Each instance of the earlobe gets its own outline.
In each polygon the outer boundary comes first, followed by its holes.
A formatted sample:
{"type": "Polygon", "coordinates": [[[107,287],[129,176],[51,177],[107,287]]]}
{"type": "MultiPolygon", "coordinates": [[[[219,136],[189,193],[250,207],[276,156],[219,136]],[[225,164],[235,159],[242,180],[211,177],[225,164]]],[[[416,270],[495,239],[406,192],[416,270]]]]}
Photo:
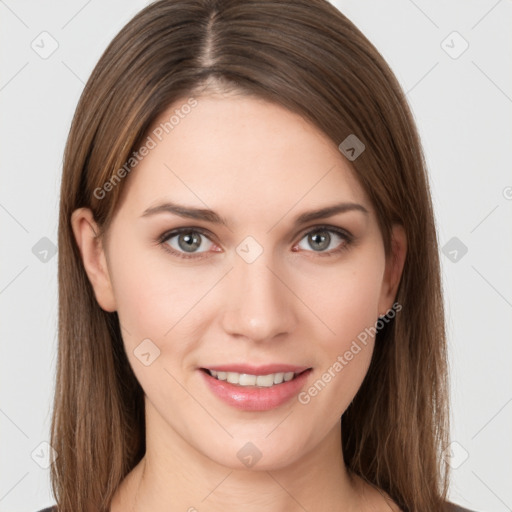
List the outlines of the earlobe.
{"type": "Polygon", "coordinates": [[[379,315],[385,315],[392,306],[394,302],[402,275],[403,269],[405,262],[407,251],[407,237],[403,226],[399,224],[394,224],[392,229],[391,244],[391,253],[386,261],[386,266],[384,278],[382,285],[381,296],[379,303],[379,315]]]}
{"type": "Polygon", "coordinates": [[[116,303],[103,245],[97,235],[99,230],[92,213],[89,208],[79,208],[72,213],[71,218],[71,223],[75,239],[80,251],[84,267],[93,288],[97,302],[103,310],[110,312],[117,311],[116,303]]]}

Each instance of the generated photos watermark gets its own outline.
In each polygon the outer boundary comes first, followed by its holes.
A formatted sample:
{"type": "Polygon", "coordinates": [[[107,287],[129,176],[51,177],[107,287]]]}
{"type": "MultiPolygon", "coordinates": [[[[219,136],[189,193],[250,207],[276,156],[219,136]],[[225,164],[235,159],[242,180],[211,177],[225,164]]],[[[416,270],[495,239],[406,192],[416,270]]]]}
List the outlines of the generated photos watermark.
{"type": "Polygon", "coordinates": [[[401,303],[395,302],[389,310],[375,322],[374,326],[366,328],[357,335],[356,339],[353,340],[349,349],[344,352],[343,355],[339,355],[333,363],[308,389],[298,394],[298,401],[304,405],[310,403],[311,399],[316,396],[337,376],[362,349],[361,345],[366,346],[370,337],[372,337],[395,317],[397,312],[401,311],[402,307],[401,303]]]}
{"type": "Polygon", "coordinates": [[[163,139],[164,135],[168,134],[191,112],[193,108],[197,106],[198,102],[195,98],[189,98],[186,103],[175,109],[174,112],[167,121],[160,123],[147,137],[143,145],[136,151],[134,151],[122,167],[117,170],[111,178],[104,183],[102,187],[98,187],[94,190],[93,195],[100,200],[104,198],[108,192],[112,191],[121,181],[125,177],[148,155],[150,151],[156,147],[163,139]]]}

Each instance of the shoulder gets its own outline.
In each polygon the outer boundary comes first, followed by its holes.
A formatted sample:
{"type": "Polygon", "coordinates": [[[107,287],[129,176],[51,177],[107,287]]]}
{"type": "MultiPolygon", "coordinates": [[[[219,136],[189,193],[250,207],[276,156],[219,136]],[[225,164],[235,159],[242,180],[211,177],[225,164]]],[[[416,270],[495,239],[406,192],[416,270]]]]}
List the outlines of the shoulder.
{"type": "Polygon", "coordinates": [[[446,505],[445,512],[477,512],[472,510],[465,508],[464,508],[456,504],[450,502],[446,502],[446,505]]]}
{"type": "MultiPolygon", "coordinates": [[[[446,501],[444,503],[444,512],[477,512],[477,511],[470,509],[465,508],[459,505],[446,501]]],[[[400,512],[409,512],[409,509],[396,509],[400,512]]],[[[392,510],[395,511],[395,509],[392,510]]]]}
{"type": "MultiPolygon", "coordinates": [[[[446,502],[446,505],[445,512],[477,512],[475,511],[471,510],[450,502],[446,502]]],[[[41,510],[38,512],[57,512],[57,510],[56,506],[52,506],[41,510]]]]}

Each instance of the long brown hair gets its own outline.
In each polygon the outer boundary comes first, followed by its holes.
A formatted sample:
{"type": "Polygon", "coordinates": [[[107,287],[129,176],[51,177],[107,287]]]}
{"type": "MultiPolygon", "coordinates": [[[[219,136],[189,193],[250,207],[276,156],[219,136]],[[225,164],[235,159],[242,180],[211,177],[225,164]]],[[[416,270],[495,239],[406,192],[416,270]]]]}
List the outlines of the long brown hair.
{"type": "Polygon", "coordinates": [[[437,239],[425,162],[415,124],[400,85],[379,52],[345,16],[325,0],[160,0],[143,9],[121,30],[101,57],[84,89],[73,120],[64,154],[59,223],[59,337],[56,386],[50,441],[58,456],[51,467],[51,480],[59,511],[108,510],[117,486],[145,454],[144,395],[125,354],[118,315],[100,309],[86,274],[71,226],[70,217],[75,208],[90,207],[100,228],[99,238],[106,233],[127,178],[121,180],[104,195],[96,191],[117,174],[143,142],[156,118],[178,99],[198,95],[206,84],[257,96],[279,104],[311,121],[338,145],[352,134],[364,143],[366,149],[350,164],[377,212],[387,255],[390,250],[390,229],[393,223],[402,223],[407,234],[407,256],[396,299],[403,309],[377,336],[371,365],[361,388],[342,417],[342,440],[346,467],[388,493],[404,511],[442,511],[448,488],[448,468],[440,454],[447,445],[449,425],[445,328],[437,239]]]}

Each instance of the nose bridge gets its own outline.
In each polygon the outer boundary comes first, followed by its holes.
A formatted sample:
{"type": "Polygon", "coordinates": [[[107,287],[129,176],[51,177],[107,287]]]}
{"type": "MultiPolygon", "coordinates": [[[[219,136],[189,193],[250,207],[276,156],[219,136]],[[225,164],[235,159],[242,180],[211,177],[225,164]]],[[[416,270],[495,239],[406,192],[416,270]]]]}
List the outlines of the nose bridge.
{"type": "Polygon", "coordinates": [[[271,251],[260,249],[249,241],[245,246],[243,241],[237,249],[237,253],[234,258],[234,268],[229,277],[223,320],[223,328],[230,334],[243,336],[255,341],[263,341],[268,340],[282,333],[291,332],[294,326],[293,295],[281,280],[286,281],[275,267],[271,251]]]}

